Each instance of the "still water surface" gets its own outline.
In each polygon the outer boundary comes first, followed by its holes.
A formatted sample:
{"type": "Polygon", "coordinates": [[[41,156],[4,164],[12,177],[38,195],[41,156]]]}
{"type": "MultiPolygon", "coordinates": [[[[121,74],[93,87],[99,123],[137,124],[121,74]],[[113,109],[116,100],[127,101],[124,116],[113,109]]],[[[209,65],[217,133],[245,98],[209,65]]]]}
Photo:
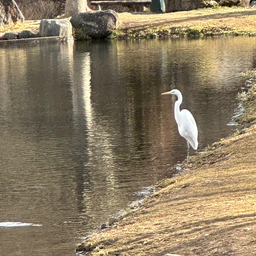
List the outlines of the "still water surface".
{"type": "Polygon", "coordinates": [[[179,89],[183,92],[184,102],[183,107],[189,108],[195,117],[199,128],[199,150],[234,131],[227,124],[233,114],[236,103],[236,95],[243,83],[240,72],[255,67],[256,61],[256,38],[221,38],[207,40],[174,40],[160,41],[154,40],[82,43],[75,44],[27,46],[23,45],[0,48],[0,167],[0,222],[10,222],[33,223],[35,226],[11,227],[0,227],[0,247],[1,255],[75,255],[75,243],[88,232],[96,228],[110,216],[126,206],[132,200],[139,199],[133,194],[143,187],[148,186],[169,175],[168,168],[186,157],[186,141],[179,136],[173,115],[173,106],[175,99],[170,96],[161,96],[162,92],[175,88],[179,89]]]}

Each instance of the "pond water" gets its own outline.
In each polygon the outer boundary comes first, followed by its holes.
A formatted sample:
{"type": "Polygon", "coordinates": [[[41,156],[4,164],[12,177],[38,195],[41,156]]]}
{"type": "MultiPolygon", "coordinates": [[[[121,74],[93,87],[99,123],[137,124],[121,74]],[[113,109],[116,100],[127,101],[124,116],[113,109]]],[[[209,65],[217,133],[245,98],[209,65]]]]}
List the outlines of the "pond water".
{"type": "Polygon", "coordinates": [[[256,67],[256,38],[223,38],[201,40],[149,40],[97,42],[37,45],[19,45],[0,48],[0,164],[0,247],[1,255],[75,255],[75,244],[90,231],[94,229],[107,220],[109,216],[124,208],[131,201],[139,198],[134,194],[144,187],[152,185],[161,179],[172,175],[168,171],[169,167],[186,158],[186,141],[179,136],[173,114],[174,97],[168,96],[160,96],[162,92],[175,88],[182,90],[184,102],[181,106],[187,108],[194,114],[199,130],[199,150],[203,150],[209,144],[233,132],[235,128],[227,126],[237,104],[236,96],[243,83],[240,72],[256,67]]]}

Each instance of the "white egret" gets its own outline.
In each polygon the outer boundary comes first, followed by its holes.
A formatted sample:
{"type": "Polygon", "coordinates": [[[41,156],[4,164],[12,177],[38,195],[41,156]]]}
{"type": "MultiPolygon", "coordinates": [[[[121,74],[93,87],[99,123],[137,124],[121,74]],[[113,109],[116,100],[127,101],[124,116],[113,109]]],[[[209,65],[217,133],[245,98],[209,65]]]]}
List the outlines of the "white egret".
{"type": "Polygon", "coordinates": [[[169,94],[176,95],[178,99],[175,103],[174,114],[176,122],[178,126],[178,130],[180,135],[186,139],[187,143],[187,164],[189,161],[189,143],[195,151],[198,147],[198,129],[194,118],[190,111],[186,109],[180,110],[180,106],[182,102],[182,95],[180,91],[176,89],[172,90],[161,94],[162,95],[167,95],[169,94]]]}

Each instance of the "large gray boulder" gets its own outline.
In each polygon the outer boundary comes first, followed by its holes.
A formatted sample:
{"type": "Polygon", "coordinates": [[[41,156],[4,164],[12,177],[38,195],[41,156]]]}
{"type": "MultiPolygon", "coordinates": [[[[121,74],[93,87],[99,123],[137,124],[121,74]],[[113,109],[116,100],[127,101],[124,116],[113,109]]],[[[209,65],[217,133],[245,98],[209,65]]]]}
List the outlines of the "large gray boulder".
{"type": "Polygon", "coordinates": [[[24,21],[24,17],[19,8],[14,0],[0,0],[0,27],[15,22],[19,21],[23,23],[24,21]]]}
{"type": "Polygon", "coordinates": [[[75,30],[76,38],[77,40],[81,40],[89,38],[104,38],[110,35],[117,26],[118,22],[118,17],[117,13],[111,10],[108,10],[104,11],[86,12],[73,15],[70,21],[75,30]]]}
{"type": "Polygon", "coordinates": [[[70,20],[62,19],[63,20],[57,19],[42,19],[40,23],[39,34],[41,37],[56,36],[70,38],[72,38],[72,27],[70,22],[68,21],[70,20]]]}

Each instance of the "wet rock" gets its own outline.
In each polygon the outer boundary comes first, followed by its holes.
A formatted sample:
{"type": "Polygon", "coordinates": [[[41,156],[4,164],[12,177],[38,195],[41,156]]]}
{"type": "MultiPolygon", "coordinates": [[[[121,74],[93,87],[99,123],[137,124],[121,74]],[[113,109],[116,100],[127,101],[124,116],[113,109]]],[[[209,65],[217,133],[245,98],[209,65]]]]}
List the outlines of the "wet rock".
{"type": "Polygon", "coordinates": [[[133,209],[137,208],[143,204],[144,200],[143,198],[142,200],[138,200],[134,201],[133,202],[129,204],[129,208],[132,209],[133,209]]]}
{"type": "Polygon", "coordinates": [[[185,183],[187,184],[184,184],[180,187],[182,188],[186,188],[190,186],[192,184],[189,183],[185,183]]]}
{"type": "Polygon", "coordinates": [[[90,12],[80,13],[73,16],[72,17],[70,21],[75,30],[76,39],[79,40],[85,40],[89,38],[104,38],[110,35],[117,26],[118,22],[118,17],[117,13],[111,10],[105,10],[107,11],[102,11],[90,12]]]}
{"type": "Polygon", "coordinates": [[[1,37],[2,40],[6,40],[19,39],[30,38],[37,37],[38,35],[33,33],[29,30],[24,30],[19,33],[12,32],[6,33],[1,37]]]}
{"type": "Polygon", "coordinates": [[[0,27],[12,23],[17,22],[19,21],[23,23],[25,19],[18,6],[14,0],[1,0],[0,3],[0,27]]]}
{"type": "Polygon", "coordinates": [[[105,229],[109,227],[109,224],[108,223],[105,223],[101,224],[100,228],[103,229],[105,229]]]}
{"type": "Polygon", "coordinates": [[[175,164],[173,168],[177,171],[179,171],[179,172],[183,170],[184,168],[182,164],[176,164],[176,166],[175,164]]]}
{"type": "Polygon", "coordinates": [[[77,249],[77,253],[79,251],[87,252],[90,252],[94,250],[95,248],[95,246],[90,243],[89,244],[81,243],[83,244],[78,245],[77,249]]]}
{"type": "Polygon", "coordinates": [[[124,210],[120,210],[118,213],[113,216],[110,217],[108,222],[109,226],[110,226],[124,218],[128,213],[126,213],[128,212],[124,210]]]}
{"type": "Polygon", "coordinates": [[[246,88],[248,92],[248,89],[252,88],[252,87],[255,83],[255,79],[247,79],[249,80],[245,81],[245,90],[246,88]]]}
{"type": "Polygon", "coordinates": [[[118,213],[110,217],[109,218],[108,222],[101,224],[100,229],[105,229],[117,222],[118,222],[125,217],[128,213],[128,212],[124,210],[120,210],[118,213]]]}
{"type": "Polygon", "coordinates": [[[178,176],[183,174],[186,170],[183,164],[177,164],[175,165],[168,170],[172,173],[173,173],[173,177],[178,176]]]}
{"type": "Polygon", "coordinates": [[[135,195],[139,196],[140,197],[147,197],[151,195],[155,192],[155,188],[153,186],[151,187],[145,187],[140,191],[135,193],[135,195]]]}
{"type": "Polygon", "coordinates": [[[11,33],[5,33],[1,38],[1,39],[6,40],[17,39],[18,37],[18,33],[14,33],[10,32],[11,33]]]}
{"type": "Polygon", "coordinates": [[[171,179],[166,179],[162,180],[157,183],[157,187],[160,188],[164,188],[177,182],[175,181],[177,180],[171,179]]]}
{"type": "Polygon", "coordinates": [[[26,38],[33,38],[37,36],[37,35],[33,33],[29,30],[23,30],[22,32],[18,33],[18,37],[19,39],[26,38]]]}
{"type": "Polygon", "coordinates": [[[240,117],[244,114],[245,110],[242,104],[238,104],[237,108],[235,109],[234,114],[231,118],[231,120],[235,122],[239,120],[240,117]]]}
{"type": "Polygon", "coordinates": [[[40,23],[39,34],[41,37],[56,36],[70,38],[72,38],[72,27],[69,21],[69,20],[50,19],[42,19],[40,23]]]}
{"type": "Polygon", "coordinates": [[[86,254],[82,251],[78,251],[77,253],[76,251],[76,256],[84,256],[86,254]]]}
{"type": "Polygon", "coordinates": [[[115,215],[120,219],[124,218],[128,213],[126,212],[128,211],[122,210],[121,210],[115,215]]]}
{"type": "Polygon", "coordinates": [[[109,224],[110,226],[119,221],[119,219],[120,218],[116,217],[113,216],[109,218],[109,224]]]}

